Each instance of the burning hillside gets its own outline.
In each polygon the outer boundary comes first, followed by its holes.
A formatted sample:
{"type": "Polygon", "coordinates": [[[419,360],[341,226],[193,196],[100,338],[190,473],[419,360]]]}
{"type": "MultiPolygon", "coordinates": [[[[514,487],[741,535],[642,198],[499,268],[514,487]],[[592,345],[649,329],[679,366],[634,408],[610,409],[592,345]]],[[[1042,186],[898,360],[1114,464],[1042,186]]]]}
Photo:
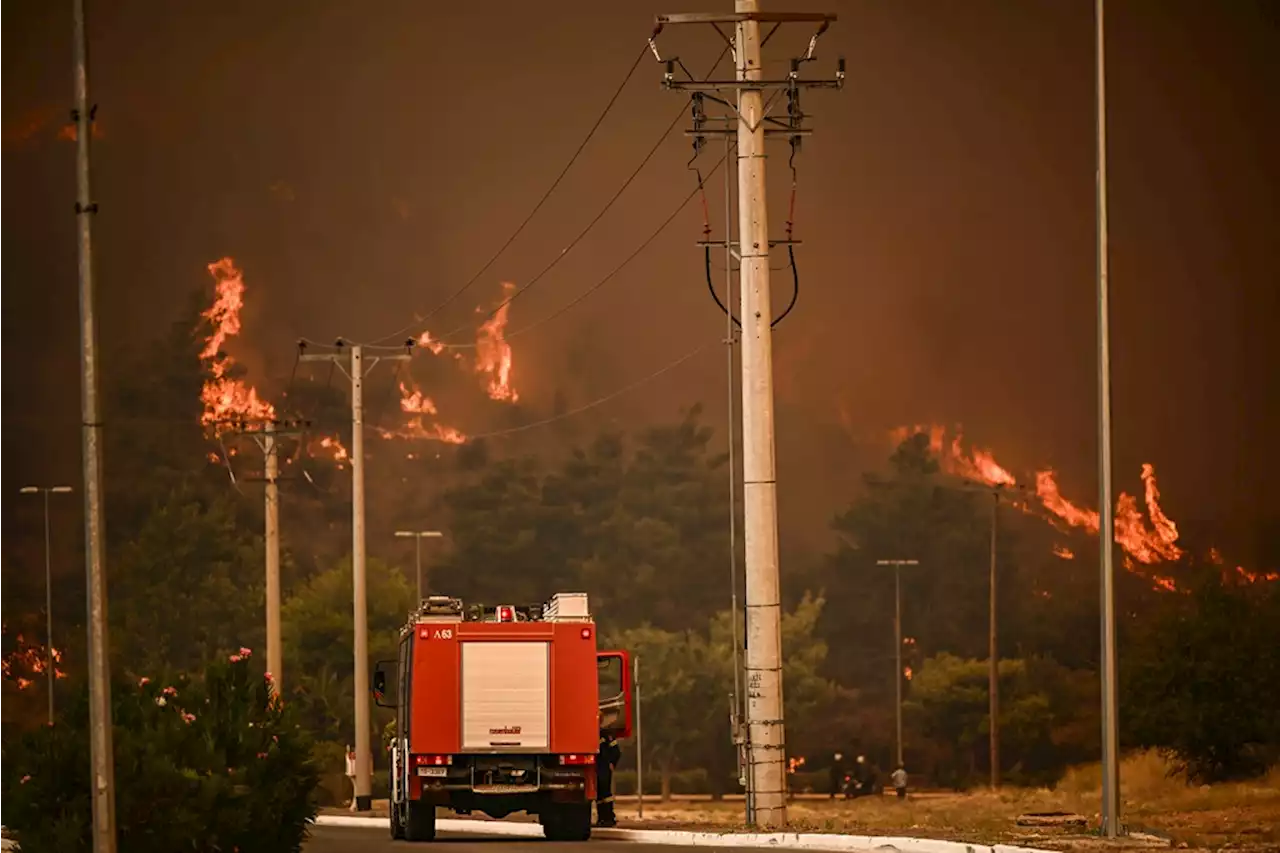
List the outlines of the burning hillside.
{"type": "MultiPolygon", "coordinates": [[[[1144,504],[1147,510],[1147,520],[1143,516],[1136,498],[1124,492],[1118,496],[1115,520],[1115,540],[1130,558],[1147,565],[1180,559],[1184,552],[1176,544],[1178,533],[1176,526],[1161,509],[1153,465],[1143,464],[1141,477],[1144,485],[1144,504]]],[[[965,451],[962,436],[958,430],[948,442],[946,428],[934,425],[900,428],[892,433],[898,442],[913,434],[928,434],[930,446],[944,472],[969,480],[993,486],[1018,486],[1017,478],[996,461],[990,450],[976,448],[965,451]]],[[[1034,494],[1058,526],[1077,527],[1096,535],[1100,526],[1099,512],[1078,506],[1061,495],[1054,471],[1046,469],[1036,472],[1034,494]]]]}
{"type": "MultiPolygon", "coordinates": [[[[1175,580],[1140,568],[1179,561],[1187,552],[1178,544],[1179,534],[1177,526],[1163,510],[1153,464],[1145,463],[1141,467],[1142,499],[1122,491],[1115,502],[1114,540],[1124,551],[1124,564],[1127,569],[1150,579],[1158,589],[1176,590],[1175,580]]],[[[930,449],[944,472],[977,483],[993,486],[1020,487],[1016,477],[997,462],[992,451],[978,448],[965,449],[960,431],[949,437],[946,427],[931,425],[897,428],[890,433],[897,444],[914,434],[928,435],[930,449]]],[[[1099,533],[1100,517],[1097,511],[1076,504],[1062,495],[1053,469],[1043,469],[1034,473],[1034,487],[1025,488],[1046,512],[1045,518],[1059,530],[1079,529],[1093,535],[1099,533]]],[[[1225,574],[1249,582],[1280,580],[1280,572],[1255,573],[1237,566],[1234,575],[1225,574]]],[[[1053,551],[1061,559],[1072,560],[1076,555],[1064,545],[1055,545],[1053,551]]],[[[1224,562],[1216,549],[1210,549],[1209,561],[1221,566],[1224,562]]],[[[1031,511],[1030,505],[1021,504],[1025,510],[1031,511]]]]}
{"type": "MultiPolygon", "coordinates": [[[[503,297],[496,309],[491,309],[491,315],[477,330],[474,347],[476,351],[475,372],[486,378],[485,389],[491,400],[514,403],[520,398],[512,383],[513,350],[504,337],[508,319],[510,295],[515,286],[508,282],[503,284],[503,297]]],[[[436,421],[428,422],[426,417],[438,415],[438,405],[413,382],[399,384],[401,409],[409,418],[402,428],[378,430],[383,438],[434,440],[456,444],[466,443],[467,437],[461,430],[436,421]]],[[[460,351],[470,345],[447,344],[429,331],[423,331],[416,340],[417,346],[436,356],[450,350],[458,364],[465,364],[460,351]]],[[[477,313],[483,313],[485,309],[477,307],[477,313]]]]}
{"type": "MultiPolygon", "coordinates": [[[[1178,533],[1176,525],[1164,512],[1159,503],[1160,496],[1153,465],[1143,464],[1141,476],[1144,487],[1143,503],[1147,513],[1145,518],[1136,497],[1124,492],[1119,493],[1115,513],[1114,540],[1124,550],[1126,568],[1136,572],[1135,562],[1148,566],[1180,559],[1185,552],[1177,545],[1178,533]]],[[[970,481],[991,486],[1019,486],[1018,480],[1010,471],[999,464],[990,450],[978,448],[964,449],[962,434],[958,430],[949,438],[945,427],[932,425],[898,428],[891,433],[898,443],[914,434],[928,435],[930,451],[936,456],[943,471],[970,481]]],[[[1080,506],[1062,496],[1054,471],[1045,468],[1034,474],[1034,488],[1027,488],[1047,513],[1048,520],[1061,530],[1078,528],[1097,536],[1101,519],[1097,511],[1080,506]]],[[[1175,589],[1174,580],[1147,572],[1138,572],[1148,577],[1160,588],[1175,589]]],[[[1074,559],[1074,554],[1064,546],[1056,546],[1053,552],[1062,559],[1074,559]]]]}
{"type": "MultiPolygon", "coordinates": [[[[225,257],[207,266],[215,284],[213,304],[201,314],[209,327],[199,356],[207,373],[201,392],[203,410],[200,422],[219,435],[238,423],[276,420],[276,409],[250,382],[234,376],[237,361],[223,349],[228,341],[241,332],[241,313],[245,304],[245,277],[232,258],[225,257]]],[[[512,350],[504,335],[510,306],[505,302],[514,285],[504,283],[503,300],[476,332],[474,372],[484,377],[486,394],[493,400],[514,403],[520,398],[512,383],[512,350]]],[[[399,383],[402,411],[408,419],[399,427],[373,427],[378,435],[388,439],[429,440],[460,444],[468,439],[460,429],[437,421],[438,405],[411,381],[399,383]]],[[[310,454],[331,458],[341,469],[349,460],[348,451],[336,436],[325,436],[308,443],[310,454]]],[[[420,349],[438,356],[452,348],[455,362],[466,364],[459,346],[448,345],[424,331],[415,342],[420,349]]],[[[217,454],[210,454],[211,461],[219,461],[217,454]]]]}

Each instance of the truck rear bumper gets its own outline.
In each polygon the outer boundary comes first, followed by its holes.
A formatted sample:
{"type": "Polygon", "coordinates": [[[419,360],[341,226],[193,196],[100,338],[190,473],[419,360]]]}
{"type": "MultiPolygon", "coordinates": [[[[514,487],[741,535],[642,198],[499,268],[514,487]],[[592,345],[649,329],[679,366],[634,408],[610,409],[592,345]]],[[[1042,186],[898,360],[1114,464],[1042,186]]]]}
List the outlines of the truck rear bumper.
{"type": "Polygon", "coordinates": [[[594,767],[570,768],[541,766],[528,782],[507,778],[499,780],[475,772],[472,766],[449,766],[445,776],[417,776],[410,787],[410,798],[462,812],[478,811],[497,818],[519,811],[539,814],[556,805],[590,803],[595,797],[596,784],[594,767]]]}

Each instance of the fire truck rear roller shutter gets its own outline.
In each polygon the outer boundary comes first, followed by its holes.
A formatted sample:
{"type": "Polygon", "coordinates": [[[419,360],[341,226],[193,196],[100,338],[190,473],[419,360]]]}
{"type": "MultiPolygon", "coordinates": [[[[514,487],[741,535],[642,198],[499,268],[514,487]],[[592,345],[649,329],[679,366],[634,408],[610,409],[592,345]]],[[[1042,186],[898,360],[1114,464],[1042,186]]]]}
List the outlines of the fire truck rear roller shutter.
{"type": "Polygon", "coordinates": [[[522,642],[461,642],[462,676],[462,749],[470,751],[536,751],[549,749],[549,645],[545,642],[522,642]]]}

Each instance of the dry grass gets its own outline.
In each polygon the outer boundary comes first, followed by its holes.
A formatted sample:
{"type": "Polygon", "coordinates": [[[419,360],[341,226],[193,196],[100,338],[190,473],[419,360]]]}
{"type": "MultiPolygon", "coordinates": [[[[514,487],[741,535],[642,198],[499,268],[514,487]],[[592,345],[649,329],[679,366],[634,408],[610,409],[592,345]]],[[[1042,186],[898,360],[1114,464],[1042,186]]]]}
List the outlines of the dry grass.
{"type": "MultiPolygon", "coordinates": [[[[1081,849],[1099,844],[1094,838],[1067,835],[1064,831],[1018,827],[1014,819],[1027,812],[1071,812],[1086,817],[1094,830],[1098,823],[1100,768],[1096,764],[1071,771],[1056,790],[1011,789],[963,794],[919,793],[902,802],[891,796],[850,801],[801,798],[793,803],[788,813],[794,829],[879,835],[908,835],[987,843],[1018,843],[1060,849],[1081,849]]],[[[1196,787],[1170,775],[1170,766],[1154,752],[1127,757],[1121,769],[1124,822],[1131,833],[1147,833],[1167,839],[1174,845],[1213,850],[1228,845],[1237,850],[1280,850],[1280,770],[1252,783],[1196,787]]],[[[717,803],[704,801],[646,802],[644,824],[729,829],[743,826],[741,800],[717,803]]],[[[637,819],[635,802],[620,802],[620,818],[630,824],[637,819]]]]}

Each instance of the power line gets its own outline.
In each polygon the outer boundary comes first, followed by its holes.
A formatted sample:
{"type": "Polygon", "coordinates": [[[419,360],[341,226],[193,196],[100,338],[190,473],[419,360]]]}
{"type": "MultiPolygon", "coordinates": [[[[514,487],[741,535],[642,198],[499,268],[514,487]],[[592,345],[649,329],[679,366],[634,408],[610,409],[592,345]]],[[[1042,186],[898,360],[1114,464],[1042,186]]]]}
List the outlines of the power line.
{"type": "MultiPolygon", "coordinates": [[[[683,117],[685,109],[683,105],[648,152],[626,180],[587,224],[542,270],[489,311],[481,322],[487,321],[536,284],[561,262],[603,218],[625,192],[651,160],[683,117]]],[[[425,317],[403,327],[397,332],[378,339],[372,346],[376,346],[387,340],[396,338],[411,330],[421,327],[423,323],[476,281],[479,277],[496,259],[497,254],[466,285],[434,309],[425,317]]],[[[445,334],[437,337],[436,341],[445,341],[474,327],[469,323],[457,327],[445,334]]],[[[730,49],[727,45],[706,75],[708,79],[730,49]]]]}
{"type": "Polygon", "coordinates": [[[378,344],[399,337],[424,323],[454,301],[473,285],[513,243],[524,230],[558,187],[610,112],[621,93],[630,81],[649,48],[647,41],[633,62],[625,76],[586,135],[556,178],[517,228],[487,261],[474,274],[468,281],[424,316],[416,319],[395,332],[377,339],[371,343],[378,344]]]}
{"type": "MultiPolygon", "coordinates": [[[[683,117],[685,108],[682,106],[656,142],[628,178],[596,215],[542,270],[522,286],[518,288],[485,315],[485,321],[491,318],[521,295],[529,290],[558,264],[598,223],[618,200],[652,158],[683,117]]],[[[730,49],[727,44],[703,79],[709,79],[730,49]]],[[[441,336],[439,340],[444,341],[472,328],[469,324],[460,326],[441,336]]]]}
{"type": "MultiPolygon", "coordinates": [[[[600,279],[573,299],[550,314],[504,335],[504,340],[511,340],[561,316],[583,301],[610,281],[655,241],[699,193],[701,188],[694,188],[675,208],[668,216],[638,247],[600,279]]],[[[475,349],[478,343],[448,343],[440,340],[439,344],[448,349],[475,349]]],[[[727,154],[721,157],[707,173],[708,177],[716,172],[725,162],[727,154]]]]}
{"type": "Polygon", "coordinates": [[[525,431],[550,424],[592,409],[611,401],[673,370],[720,341],[718,340],[704,342],[675,360],[653,372],[609,394],[583,405],[554,416],[519,426],[480,434],[467,436],[467,441],[500,437],[525,431]]]}
{"type": "MultiPolygon", "coordinates": [[[[620,397],[660,377],[682,365],[715,344],[723,344],[720,339],[703,343],[654,371],[614,391],[590,402],[554,416],[515,427],[466,436],[467,442],[513,434],[544,426],[593,409],[620,397]]],[[[189,420],[149,417],[127,417],[112,419],[114,424],[188,424],[189,420]]],[[[47,424],[49,419],[32,416],[0,418],[3,423],[16,423],[47,424]]],[[[409,441],[426,440],[409,437],[401,439],[409,441]]]]}

